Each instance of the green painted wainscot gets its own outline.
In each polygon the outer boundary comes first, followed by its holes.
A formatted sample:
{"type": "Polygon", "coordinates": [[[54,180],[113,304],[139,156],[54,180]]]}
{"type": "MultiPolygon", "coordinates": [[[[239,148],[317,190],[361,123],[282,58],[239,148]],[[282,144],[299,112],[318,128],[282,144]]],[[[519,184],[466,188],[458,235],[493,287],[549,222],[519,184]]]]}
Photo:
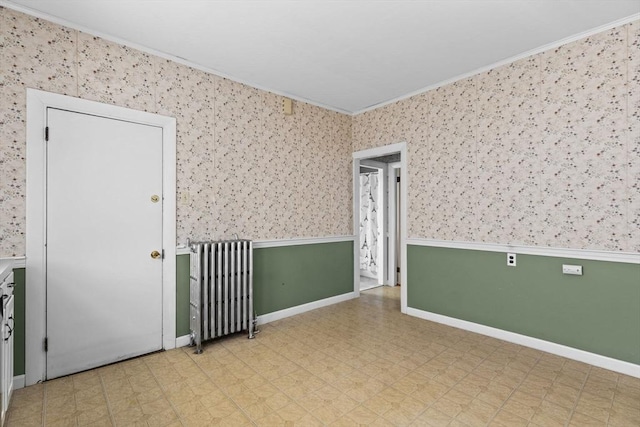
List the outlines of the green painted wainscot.
{"type": "MultiPolygon", "coordinates": [[[[353,241],[335,242],[263,248],[254,248],[254,307],[257,314],[262,315],[320,300],[348,293],[353,291],[353,241]]],[[[189,334],[189,255],[177,255],[177,305],[176,336],[182,336],[189,334]]]]}
{"type": "Polygon", "coordinates": [[[506,253],[409,245],[407,258],[408,306],[417,309],[529,336],[635,364],[640,364],[640,264],[635,264],[517,254],[517,267],[506,266],[506,253]],[[562,264],[583,265],[583,276],[562,275],[562,264]]]}
{"type": "MultiPolygon", "coordinates": [[[[319,300],[348,293],[353,291],[353,241],[337,242],[254,249],[254,303],[257,314],[261,315],[319,300]]],[[[25,362],[25,268],[14,269],[15,315],[16,319],[14,349],[14,375],[23,375],[25,362]]],[[[189,255],[178,255],[176,267],[176,333],[177,337],[189,335],[189,255]]]]}

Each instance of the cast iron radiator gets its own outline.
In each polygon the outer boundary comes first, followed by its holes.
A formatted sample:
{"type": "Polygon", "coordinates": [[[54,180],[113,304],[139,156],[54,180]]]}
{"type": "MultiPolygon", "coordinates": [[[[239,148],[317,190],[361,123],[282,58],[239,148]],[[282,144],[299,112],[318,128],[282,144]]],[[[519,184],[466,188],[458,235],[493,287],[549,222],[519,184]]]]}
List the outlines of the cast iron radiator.
{"type": "Polygon", "coordinates": [[[253,273],[252,240],[231,240],[227,241],[190,243],[190,314],[191,344],[196,346],[196,353],[202,353],[202,342],[211,339],[246,330],[250,339],[258,332],[256,328],[256,318],[253,306],[253,273]]]}

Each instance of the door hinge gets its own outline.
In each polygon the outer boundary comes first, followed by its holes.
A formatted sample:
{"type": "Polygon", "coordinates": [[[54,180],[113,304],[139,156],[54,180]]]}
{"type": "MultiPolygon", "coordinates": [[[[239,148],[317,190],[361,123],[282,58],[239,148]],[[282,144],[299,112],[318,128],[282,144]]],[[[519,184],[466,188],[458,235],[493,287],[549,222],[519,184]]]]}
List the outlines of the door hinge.
{"type": "Polygon", "coordinates": [[[397,267],[397,273],[400,273],[400,267],[397,267]]]}
{"type": "Polygon", "coordinates": [[[400,177],[398,177],[400,176],[396,177],[396,182],[399,183],[400,181],[400,177]]]}
{"type": "Polygon", "coordinates": [[[48,350],[48,339],[46,336],[44,339],[44,351],[47,352],[48,350]]]}
{"type": "Polygon", "coordinates": [[[45,127],[45,141],[49,142],[49,127],[47,127],[49,126],[45,127]]]}

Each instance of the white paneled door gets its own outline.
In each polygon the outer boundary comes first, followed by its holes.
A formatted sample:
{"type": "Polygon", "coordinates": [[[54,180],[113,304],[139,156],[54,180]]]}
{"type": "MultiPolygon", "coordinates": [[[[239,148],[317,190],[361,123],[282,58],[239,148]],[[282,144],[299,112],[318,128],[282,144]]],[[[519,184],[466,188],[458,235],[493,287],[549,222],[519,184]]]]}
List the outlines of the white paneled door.
{"type": "Polygon", "coordinates": [[[46,378],[50,379],[161,349],[162,345],[162,128],[52,108],[47,108],[48,140],[47,144],[46,207],[46,378]]]}

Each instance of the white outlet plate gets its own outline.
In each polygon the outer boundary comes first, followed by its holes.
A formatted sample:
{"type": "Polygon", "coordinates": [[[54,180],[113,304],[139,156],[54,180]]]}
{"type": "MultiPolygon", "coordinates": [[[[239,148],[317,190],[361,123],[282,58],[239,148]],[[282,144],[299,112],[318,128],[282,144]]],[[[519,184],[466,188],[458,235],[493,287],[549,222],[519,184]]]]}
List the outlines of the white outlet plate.
{"type": "Polygon", "coordinates": [[[564,265],[563,263],[562,270],[563,274],[574,275],[582,275],[582,266],[576,265],[564,265]]]}
{"type": "Polygon", "coordinates": [[[515,267],[516,265],[516,254],[514,253],[508,253],[507,256],[507,265],[510,266],[515,267]]]}

